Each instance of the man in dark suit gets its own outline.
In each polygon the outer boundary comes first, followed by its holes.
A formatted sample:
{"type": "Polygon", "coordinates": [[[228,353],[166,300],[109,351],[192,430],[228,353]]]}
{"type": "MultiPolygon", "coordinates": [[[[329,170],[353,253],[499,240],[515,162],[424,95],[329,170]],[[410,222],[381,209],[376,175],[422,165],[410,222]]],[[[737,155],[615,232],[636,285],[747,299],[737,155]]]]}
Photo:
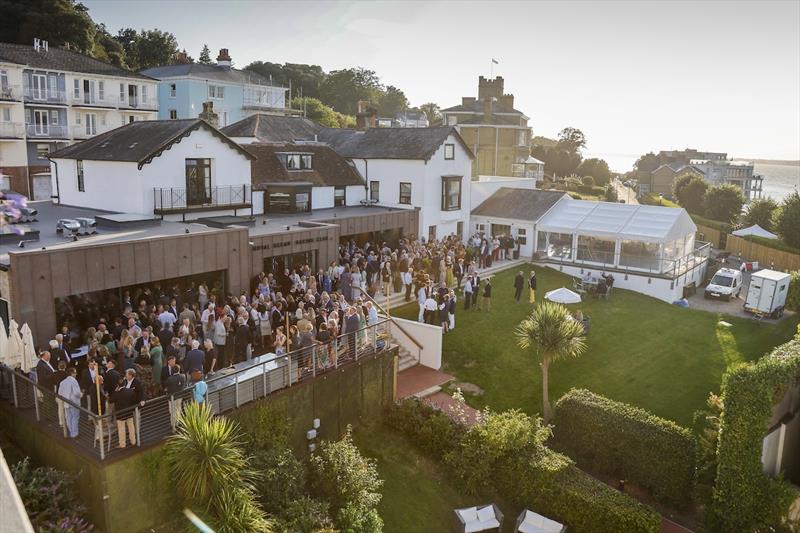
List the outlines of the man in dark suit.
{"type": "Polygon", "coordinates": [[[170,346],[172,339],[174,335],[171,325],[166,325],[160,329],[157,335],[161,346],[165,349],[170,346]]]}
{"type": "Polygon", "coordinates": [[[88,361],[88,367],[82,373],[79,383],[84,393],[84,402],[88,402],[90,410],[94,413],[98,415],[98,404],[99,402],[99,409],[103,411],[103,404],[105,389],[103,383],[103,377],[96,359],[93,358],[88,361]],[[98,402],[98,391],[96,381],[99,381],[100,387],[100,401],[98,402]]]}
{"type": "Polygon", "coordinates": [[[49,343],[51,358],[50,362],[52,366],[57,367],[59,363],[63,361],[68,364],[70,362],[70,358],[66,351],[59,347],[59,343],[55,340],[51,340],[49,343]]]}
{"type": "Polygon", "coordinates": [[[351,357],[355,358],[356,352],[356,336],[357,332],[360,328],[360,324],[358,315],[356,311],[356,308],[351,306],[347,308],[347,313],[345,323],[345,331],[348,336],[349,353],[351,357]]]}
{"type": "Polygon", "coordinates": [[[457,262],[454,268],[454,274],[457,280],[457,284],[456,288],[460,288],[462,280],[465,274],[465,269],[464,265],[463,258],[460,258],[457,262]]]}
{"type": "Polygon", "coordinates": [[[244,318],[240,317],[237,320],[237,326],[235,332],[234,341],[236,358],[235,362],[240,362],[245,360],[246,358],[247,347],[250,342],[250,330],[244,318]]]}
{"type": "Polygon", "coordinates": [[[164,383],[172,376],[181,373],[181,369],[177,362],[175,355],[167,355],[167,365],[162,368],[161,373],[161,382],[164,383]]]}
{"type": "Polygon", "coordinates": [[[106,372],[103,378],[103,387],[107,395],[111,395],[116,389],[118,383],[123,377],[121,373],[116,368],[116,359],[110,358],[106,363],[106,372]]]}
{"type": "Polygon", "coordinates": [[[149,353],[150,345],[150,333],[149,329],[144,329],[142,332],[142,336],[137,340],[134,346],[135,356],[137,357],[141,354],[142,348],[146,348],[149,353]]]}
{"type": "Polygon", "coordinates": [[[524,272],[520,271],[515,278],[514,282],[515,294],[515,299],[518,303],[520,301],[522,290],[524,286],[524,280],[523,273],[524,272]]]}
{"type": "Polygon", "coordinates": [[[199,341],[193,339],[191,346],[191,350],[188,351],[184,359],[184,371],[191,377],[192,373],[198,371],[202,373],[204,367],[205,353],[199,349],[199,341]]]}
{"type": "Polygon", "coordinates": [[[52,377],[55,372],[55,369],[50,362],[51,356],[50,352],[44,351],[41,355],[35,369],[36,369],[37,381],[39,385],[48,389],[52,389],[53,386],[52,381],[52,377]]]}

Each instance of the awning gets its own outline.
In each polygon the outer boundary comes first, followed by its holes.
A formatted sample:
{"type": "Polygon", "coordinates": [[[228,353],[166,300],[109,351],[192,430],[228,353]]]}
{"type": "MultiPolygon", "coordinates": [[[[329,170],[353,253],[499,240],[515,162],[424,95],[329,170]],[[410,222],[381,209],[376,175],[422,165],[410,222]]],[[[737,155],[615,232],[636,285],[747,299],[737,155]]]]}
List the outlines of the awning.
{"type": "Polygon", "coordinates": [[[765,238],[770,239],[777,239],[778,236],[764,229],[757,224],[756,224],[747,228],[743,228],[732,232],[733,235],[742,237],[747,236],[756,236],[765,238]]]}

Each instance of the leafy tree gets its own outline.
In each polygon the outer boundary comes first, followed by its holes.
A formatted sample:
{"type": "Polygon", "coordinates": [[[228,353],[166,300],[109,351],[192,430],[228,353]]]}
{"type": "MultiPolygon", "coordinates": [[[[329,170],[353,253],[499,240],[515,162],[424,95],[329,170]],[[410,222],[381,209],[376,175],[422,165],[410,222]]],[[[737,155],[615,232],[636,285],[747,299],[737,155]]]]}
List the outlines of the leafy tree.
{"type": "Polygon", "coordinates": [[[339,530],[357,533],[380,533],[383,525],[376,508],[381,499],[380,489],[383,483],[378,474],[374,461],[363,457],[352,440],[350,428],[340,441],[330,442],[325,440],[320,446],[319,451],[309,459],[309,481],[313,494],[329,502],[339,530]]]}
{"type": "Polygon", "coordinates": [[[378,78],[374,71],[359,67],[334,71],[328,74],[320,86],[320,99],[335,110],[345,114],[354,115],[357,110],[357,102],[361,100],[373,102],[378,102],[382,91],[382,87],[378,78]]]}
{"type": "Polygon", "coordinates": [[[774,219],[778,206],[777,202],[771,198],[767,197],[753,200],[747,204],[745,212],[741,219],[742,224],[746,227],[748,227],[756,224],[769,231],[772,231],[774,227],[774,219]]]}
{"type": "Polygon", "coordinates": [[[740,216],[745,200],[741,190],[738,186],[727,184],[709,188],[706,193],[704,199],[703,204],[706,216],[712,219],[729,223],[733,221],[740,216]]]}
{"type": "Polygon", "coordinates": [[[531,147],[538,146],[542,147],[546,149],[552,148],[556,147],[558,141],[554,139],[549,138],[542,136],[534,136],[531,140],[531,147]]]}
{"type": "Polygon", "coordinates": [[[105,24],[97,24],[95,29],[93,49],[90,55],[99,60],[107,62],[119,67],[126,68],[126,64],[125,51],[121,44],[108,32],[105,24]]]}
{"type": "Polygon", "coordinates": [[[201,506],[217,532],[257,531],[272,532],[272,525],[256,501],[254,486],[257,475],[250,467],[250,458],[244,453],[242,440],[236,423],[224,417],[215,417],[208,404],[191,403],[185,406],[178,418],[178,432],[167,441],[165,454],[171,473],[171,479],[179,493],[194,505],[201,506]]]}
{"type": "Polygon", "coordinates": [[[785,243],[791,246],[800,248],[800,195],[796,190],[784,199],[777,215],[775,228],[778,234],[785,243]]]}
{"type": "Polygon", "coordinates": [[[34,37],[49,41],[49,46],[62,46],[66,43],[70,44],[71,48],[89,54],[93,51],[96,28],[84,5],[73,0],[1,0],[0,5],[0,42],[10,42],[32,46],[34,37]]]}
{"type": "Polygon", "coordinates": [[[635,169],[641,171],[647,172],[651,172],[657,169],[660,165],[658,158],[653,152],[650,152],[641,156],[640,156],[634,164],[635,169]]]}
{"type": "Polygon", "coordinates": [[[581,130],[571,127],[566,127],[559,132],[557,146],[558,146],[572,153],[578,153],[580,149],[585,148],[587,140],[585,136],[581,130]]]}
{"type": "Polygon", "coordinates": [[[619,198],[618,197],[618,192],[616,188],[612,183],[608,183],[605,187],[604,192],[604,200],[610,202],[617,202],[619,198]]]}
{"type": "Polygon", "coordinates": [[[586,348],[583,324],[577,321],[572,320],[566,307],[556,303],[545,301],[537,306],[529,317],[523,320],[515,330],[518,346],[524,350],[530,350],[538,357],[542,371],[543,401],[543,419],[546,426],[549,422],[551,409],[549,399],[548,380],[549,368],[551,363],[561,359],[573,358],[582,355],[586,348]]]}
{"type": "Polygon", "coordinates": [[[172,33],[161,31],[157,29],[137,31],[131,28],[120,29],[115,39],[124,47],[128,67],[135,71],[172,63],[178,49],[177,40],[172,33]]]}
{"type": "Polygon", "coordinates": [[[597,158],[591,158],[582,161],[575,171],[578,175],[585,176],[593,176],[595,184],[602,186],[610,182],[612,178],[612,174],[605,160],[597,158]]]}
{"type": "Polygon", "coordinates": [[[198,58],[198,63],[208,65],[212,64],[212,60],[210,54],[210,50],[207,44],[204,44],[200,54],[198,58]]]}
{"type": "Polygon", "coordinates": [[[409,103],[403,91],[393,86],[387,86],[380,95],[378,102],[378,109],[381,116],[391,117],[393,118],[397,114],[408,109],[409,103]]]}
{"type": "Polygon", "coordinates": [[[292,108],[306,111],[306,117],[319,123],[324,126],[334,128],[341,127],[339,118],[336,112],[316,98],[304,97],[305,98],[296,97],[291,100],[292,108]]]}
{"type": "Polygon", "coordinates": [[[429,123],[430,127],[441,125],[442,123],[442,116],[440,111],[440,107],[436,103],[430,102],[420,105],[419,110],[425,114],[429,123]]]}
{"type": "Polygon", "coordinates": [[[695,214],[704,214],[703,202],[709,185],[702,178],[694,174],[685,174],[675,179],[673,186],[673,194],[678,204],[684,208],[689,212],[695,214]]]}

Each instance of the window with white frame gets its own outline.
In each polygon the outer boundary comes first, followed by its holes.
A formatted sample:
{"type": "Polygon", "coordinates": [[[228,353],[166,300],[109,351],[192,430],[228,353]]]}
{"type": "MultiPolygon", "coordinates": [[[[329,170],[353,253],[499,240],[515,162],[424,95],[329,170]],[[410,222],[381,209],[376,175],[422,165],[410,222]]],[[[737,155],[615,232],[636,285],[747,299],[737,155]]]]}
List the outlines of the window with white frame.
{"type": "Polygon", "coordinates": [[[97,131],[97,118],[96,114],[91,113],[87,113],[85,117],[85,131],[87,135],[96,135],[97,131]]]}
{"type": "Polygon", "coordinates": [[[146,104],[148,101],[148,86],[146,85],[142,85],[141,88],[141,99],[142,103],[146,104]]]}
{"type": "Polygon", "coordinates": [[[82,121],[81,113],[80,112],[76,112],[75,115],[75,124],[77,125],[81,125],[82,121]]]}
{"type": "Polygon", "coordinates": [[[312,170],[312,154],[285,154],[285,163],[287,170],[312,170]]]}
{"type": "Polygon", "coordinates": [[[399,204],[409,205],[411,204],[411,200],[412,184],[409,182],[401,182],[399,185],[399,204]]]}
{"type": "Polygon", "coordinates": [[[447,160],[453,160],[454,158],[454,144],[445,144],[444,147],[444,159],[447,160]]]}
{"type": "Polygon", "coordinates": [[[175,109],[170,109],[169,112],[169,118],[173,120],[177,119],[177,110],[175,109]]]}
{"type": "Polygon", "coordinates": [[[170,84],[169,85],[169,97],[171,98],[175,98],[176,96],[177,91],[177,87],[176,83],[172,83],[170,84]]]}
{"type": "Polygon", "coordinates": [[[77,186],[79,192],[85,192],[84,171],[83,160],[76,160],[76,164],[77,186]]]}
{"type": "Polygon", "coordinates": [[[7,70],[0,69],[0,89],[3,91],[3,95],[7,90],[8,92],[9,84],[9,79],[7,70]]]}
{"type": "Polygon", "coordinates": [[[126,98],[126,92],[125,83],[120,83],[119,86],[119,101],[120,105],[124,105],[126,98]]]}
{"type": "Polygon", "coordinates": [[[380,185],[380,181],[370,181],[369,186],[369,195],[370,201],[375,202],[379,202],[380,185]]]}
{"type": "Polygon", "coordinates": [[[58,111],[54,110],[53,109],[50,113],[51,115],[50,120],[50,124],[53,125],[58,125],[59,123],[59,115],[58,111]]]}
{"type": "Polygon", "coordinates": [[[36,144],[36,154],[39,159],[45,159],[49,156],[50,150],[50,144],[36,144]]]}
{"type": "Polygon", "coordinates": [[[224,87],[216,85],[208,85],[208,97],[216,99],[224,99],[224,87]]]}
{"type": "Polygon", "coordinates": [[[98,99],[102,101],[105,99],[105,88],[104,86],[105,82],[103,81],[98,81],[98,99]]]}
{"type": "Polygon", "coordinates": [[[521,245],[526,245],[527,243],[527,233],[526,228],[518,228],[517,231],[517,236],[518,244],[521,245]]]}
{"type": "Polygon", "coordinates": [[[103,126],[107,125],[106,124],[106,114],[104,113],[100,115],[100,124],[103,126]]]}
{"type": "Polygon", "coordinates": [[[75,79],[73,85],[73,98],[77,100],[80,99],[80,92],[81,86],[80,81],[79,79],[75,79]]]}
{"type": "Polygon", "coordinates": [[[5,108],[2,108],[2,116],[1,114],[2,121],[6,122],[10,122],[11,120],[11,109],[7,107],[3,107],[5,108]]]}

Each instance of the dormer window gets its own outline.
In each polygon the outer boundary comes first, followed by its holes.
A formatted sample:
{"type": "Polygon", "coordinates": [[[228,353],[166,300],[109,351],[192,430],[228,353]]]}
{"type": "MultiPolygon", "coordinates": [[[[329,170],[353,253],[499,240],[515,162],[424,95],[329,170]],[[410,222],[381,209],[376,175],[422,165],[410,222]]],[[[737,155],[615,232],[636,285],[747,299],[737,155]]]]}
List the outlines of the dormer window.
{"type": "Polygon", "coordinates": [[[312,154],[284,154],[286,170],[312,170],[312,154]]]}

